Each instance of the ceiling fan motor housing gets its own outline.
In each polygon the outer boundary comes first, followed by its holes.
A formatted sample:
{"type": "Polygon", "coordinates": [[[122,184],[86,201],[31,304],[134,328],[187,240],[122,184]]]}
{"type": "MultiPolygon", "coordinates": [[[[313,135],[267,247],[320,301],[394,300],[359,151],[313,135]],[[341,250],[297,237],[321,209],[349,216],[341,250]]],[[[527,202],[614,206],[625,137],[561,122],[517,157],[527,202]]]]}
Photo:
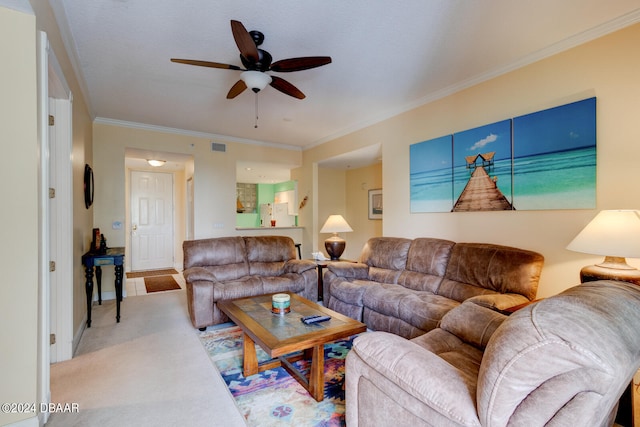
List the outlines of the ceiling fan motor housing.
{"type": "Polygon", "coordinates": [[[272,57],[270,53],[266,51],[261,49],[257,49],[258,53],[258,61],[252,62],[240,54],[240,58],[242,63],[247,70],[255,70],[264,72],[269,70],[272,61],[272,57]]]}

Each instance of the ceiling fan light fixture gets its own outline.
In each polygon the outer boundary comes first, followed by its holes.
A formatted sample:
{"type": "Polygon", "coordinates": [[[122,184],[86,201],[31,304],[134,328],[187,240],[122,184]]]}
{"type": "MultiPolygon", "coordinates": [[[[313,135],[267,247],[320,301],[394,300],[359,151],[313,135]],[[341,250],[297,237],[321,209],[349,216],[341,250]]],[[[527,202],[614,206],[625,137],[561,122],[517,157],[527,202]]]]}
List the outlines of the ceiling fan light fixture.
{"type": "Polygon", "coordinates": [[[268,74],[258,71],[253,70],[249,70],[241,73],[240,77],[245,83],[253,92],[257,93],[271,83],[272,79],[268,74]]]}

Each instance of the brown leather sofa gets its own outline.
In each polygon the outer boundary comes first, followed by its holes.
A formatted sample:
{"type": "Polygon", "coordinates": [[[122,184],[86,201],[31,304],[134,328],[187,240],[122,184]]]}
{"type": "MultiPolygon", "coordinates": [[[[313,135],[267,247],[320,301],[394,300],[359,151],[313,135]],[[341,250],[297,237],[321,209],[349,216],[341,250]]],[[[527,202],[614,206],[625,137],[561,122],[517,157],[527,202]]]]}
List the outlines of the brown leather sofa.
{"type": "Polygon", "coordinates": [[[446,314],[437,329],[410,340],[385,332],[365,333],[356,338],[346,360],[346,420],[349,427],[386,426],[612,426],[618,401],[640,365],[640,287],[629,283],[610,281],[595,281],[576,286],[557,295],[526,306],[508,317],[467,300],[446,314]]]}
{"type": "Polygon", "coordinates": [[[377,237],[369,240],[362,251],[359,263],[338,262],[329,264],[324,277],[324,302],[329,308],[365,323],[370,330],[390,332],[406,338],[414,338],[435,328],[446,313],[467,300],[495,310],[503,310],[535,299],[540,275],[544,260],[541,254],[526,250],[493,244],[477,243],[457,243],[443,239],[425,238],[410,239],[391,237],[377,237]]]}
{"type": "Polygon", "coordinates": [[[225,322],[229,319],[217,307],[218,301],[286,291],[298,294],[311,300],[317,300],[317,278],[316,265],[313,261],[296,259],[296,249],[292,239],[285,236],[242,236],[183,241],[184,263],[183,273],[186,283],[189,315],[194,326],[203,330],[208,326],[225,322]]]}

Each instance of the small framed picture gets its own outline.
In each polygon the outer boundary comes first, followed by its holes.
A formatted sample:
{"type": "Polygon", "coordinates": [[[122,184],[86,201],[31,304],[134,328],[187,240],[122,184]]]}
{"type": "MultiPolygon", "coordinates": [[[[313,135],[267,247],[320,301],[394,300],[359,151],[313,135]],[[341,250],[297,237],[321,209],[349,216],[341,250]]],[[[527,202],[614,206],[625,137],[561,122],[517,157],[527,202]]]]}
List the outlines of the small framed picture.
{"type": "Polygon", "coordinates": [[[373,189],[368,192],[369,197],[368,204],[368,218],[373,220],[382,219],[383,209],[383,200],[382,189],[373,189]]]}

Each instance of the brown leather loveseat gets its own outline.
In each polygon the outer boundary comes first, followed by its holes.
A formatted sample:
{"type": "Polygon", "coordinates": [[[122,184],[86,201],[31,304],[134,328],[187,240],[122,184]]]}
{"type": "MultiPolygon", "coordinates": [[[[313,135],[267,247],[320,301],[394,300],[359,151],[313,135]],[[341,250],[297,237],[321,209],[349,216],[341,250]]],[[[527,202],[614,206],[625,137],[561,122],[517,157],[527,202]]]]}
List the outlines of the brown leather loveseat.
{"type": "Polygon", "coordinates": [[[217,307],[218,301],[286,291],[298,294],[312,300],[317,299],[317,280],[316,265],[313,261],[296,259],[296,248],[292,239],[285,236],[237,236],[184,241],[183,245],[184,257],[184,268],[183,273],[186,283],[189,315],[193,325],[202,330],[208,326],[225,322],[229,319],[217,307]]]}

